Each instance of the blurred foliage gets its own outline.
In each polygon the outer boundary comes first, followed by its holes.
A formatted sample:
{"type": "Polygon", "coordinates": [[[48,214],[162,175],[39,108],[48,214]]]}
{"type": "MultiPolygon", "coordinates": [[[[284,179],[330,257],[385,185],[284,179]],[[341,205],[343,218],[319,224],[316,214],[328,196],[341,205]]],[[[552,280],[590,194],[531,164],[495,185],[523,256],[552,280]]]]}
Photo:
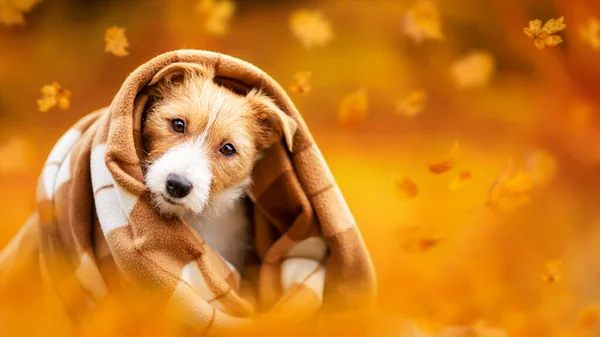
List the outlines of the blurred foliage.
{"type": "Polygon", "coordinates": [[[47,153],[61,134],[80,117],[109,103],[128,73],[158,53],[181,48],[206,49],[229,54],[256,64],[287,88],[317,140],[357,220],[373,258],[381,284],[377,312],[370,320],[381,335],[411,335],[406,325],[419,327],[412,335],[468,336],[599,336],[600,294],[600,132],[600,3],[596,0],[547,0],[249,1],[168,1],[164,0],[132,1],[0,0],[0,211],[4,220],[0,230],[0,247],[8,242],[34,207],[35,184],[47,153]],[[37,105],[41,89],[50,82],[71,94],[61,106],[41,113],[37,105]],[[563,17],[565,26],[545,31],[541,23],[563,17]],[[461,152],[438,162],[457,140],[461,152]],[[443,170],[430,170],[431,164],[442,164],[443,170]]]}

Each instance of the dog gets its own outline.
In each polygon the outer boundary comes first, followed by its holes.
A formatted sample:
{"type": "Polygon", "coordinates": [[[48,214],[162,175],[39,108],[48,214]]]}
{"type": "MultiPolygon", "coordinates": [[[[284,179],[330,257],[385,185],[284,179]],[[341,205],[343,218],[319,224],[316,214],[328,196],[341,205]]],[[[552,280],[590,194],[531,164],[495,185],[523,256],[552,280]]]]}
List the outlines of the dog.
{"type": "Polygon", "coordinates": [[[263,151],[284,138],[290,142],[297,126],[295,121],[281,110],[274,101],[260,90],[252,89],[246,94],[239,94],[216,83],[214,69],[200,65],[174,64],[160,71],[148,87],[149,102],[142,124],[142,142],[146,156],[143,162],[145,183],[152,194],[154,206],[165,217],[178,217],[199,233],[200,237],[225,259],[242,272],[246,256],[250,250],[250,220],[247,214],[245,192],[252,184],[251,176],[254,165],[263,151]]]}

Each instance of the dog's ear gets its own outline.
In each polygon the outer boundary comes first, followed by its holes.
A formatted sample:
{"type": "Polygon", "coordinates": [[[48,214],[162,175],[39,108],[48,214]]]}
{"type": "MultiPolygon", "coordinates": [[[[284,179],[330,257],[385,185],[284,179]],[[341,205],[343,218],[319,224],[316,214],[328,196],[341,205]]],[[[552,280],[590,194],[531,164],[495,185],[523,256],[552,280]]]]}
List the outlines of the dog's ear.
{"type": "Polygon", "coordinates": [[[209,68],[199,64],[182,62],[178,62],[169,65],[157,72],[147,85],[152,86],[158,84],[162,82],[167,83],[177,83],[182,81],[185,77],[195,73],[202,76],[207,77],[212,77],[213,75],[209,68]]]}
{"type": "Polygon", "coordinates": [[[249,92],[246,97],[254,112],[260,127],[260,135],[259,144],[261,148],[266,148],[277,142],[283,138],[289,150],[292,151],[293,143],[293,137],[298,127],[297,122],[278,107],[272,99],[263,94],[259,91],[254,89],[249,92]]]}

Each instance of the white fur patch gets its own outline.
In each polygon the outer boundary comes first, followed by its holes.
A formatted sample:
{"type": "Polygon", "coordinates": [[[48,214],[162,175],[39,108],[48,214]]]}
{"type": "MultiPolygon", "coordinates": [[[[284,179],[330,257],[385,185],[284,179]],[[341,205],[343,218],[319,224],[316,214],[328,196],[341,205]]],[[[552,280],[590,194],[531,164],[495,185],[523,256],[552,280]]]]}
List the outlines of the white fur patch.
{"type": "Polygon", "coordinates": [[[185,210],[189,211],[196,214],[202,212],[208,200],[212,178],[212,174],[209,160],[202,147],[199,141],[193,142],[185,142],[170,149],[166,152],[157,160],[151,164],[146,175],[146,184],[150,190],[154,195],[155,202],[159,209],[164,213],[182,215],[185,210]],[[166,183],[168,175],[173,173],[180,175],[192,183],[193,186],[191,192],[185,197],[173,200],[182,205],[173,205],[167,202],[163,196],[169,197],[166,188],[166,183]]]}
{"type": "Polygon", "coordinates": [[[44,190],[48,199],[53,199],[54,186],[56,179],[57,173],[59,169],[59,165],[54,163],[45,166],[42,172],[42,178],[43,182],[44,190]]]}

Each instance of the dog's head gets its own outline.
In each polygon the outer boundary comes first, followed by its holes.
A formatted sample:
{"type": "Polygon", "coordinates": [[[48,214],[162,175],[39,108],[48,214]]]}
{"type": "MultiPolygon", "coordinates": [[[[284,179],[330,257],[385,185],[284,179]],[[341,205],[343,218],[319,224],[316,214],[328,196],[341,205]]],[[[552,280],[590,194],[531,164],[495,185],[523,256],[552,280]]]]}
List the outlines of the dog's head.
{"type": "Polygon", "coordinates": [[[214,82],[214,71],[207,67],[189,64],[173,64],[160,71],[149,84],[148,90],[151,100],[142,129],[142,138],[147,156],[144,164],[146,184],[152,193],[156,206],[163,214],[178,215],[203,213],[207,205],[226,207],[243,194],[243,188],[250,184],[251,172],[260,151],[270,146],[284,137],[289,143],[296,128],[296,122],[278,108],[272,99],[255,89],[244,95],[238,94],[214,82]]]}

